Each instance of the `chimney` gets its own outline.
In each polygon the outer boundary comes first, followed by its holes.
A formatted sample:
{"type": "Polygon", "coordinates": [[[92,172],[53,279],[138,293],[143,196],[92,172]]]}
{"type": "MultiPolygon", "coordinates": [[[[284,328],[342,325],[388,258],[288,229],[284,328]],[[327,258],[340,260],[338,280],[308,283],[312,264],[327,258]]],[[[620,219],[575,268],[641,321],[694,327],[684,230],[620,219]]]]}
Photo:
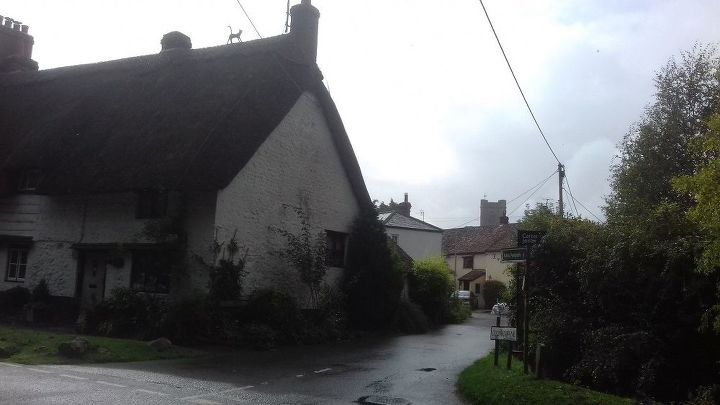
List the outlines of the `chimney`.
{"type": "Polygon", "coordinates": [[[0,16],[0,72],[33,71],[38,71],[38,63],[31,59],[34,41],[33,37],[28,34],[29,27],[11,18],[0,16]]]}
{"type": "Polygon", "coordinates": [[[398,204],[398,209],[400,214],[410,217],[411,206],[411,203],[409,203],[408,198],[408,193],[404,193],[404,202],[398,204]]]}
{"type": "Polygon", "coordinates": [[[291,17],[291,26],[290,35],[294,40],[295,44],[302,56],[302,62],[312,65],[316,64],[317,58],[318,32],[319,19],[320,15],[319,10],[312,5],[310,0],[302,0],[301,3],[293,6],[290,11],[291,17]]]}
{"type": "Polygon", "coordinates": [[[164,35],[161,40],[161,53],[171,50],[188,50],[192,49],[192,43],[190,38],[186,35],[178,31],[173,31],[164,35]]]}

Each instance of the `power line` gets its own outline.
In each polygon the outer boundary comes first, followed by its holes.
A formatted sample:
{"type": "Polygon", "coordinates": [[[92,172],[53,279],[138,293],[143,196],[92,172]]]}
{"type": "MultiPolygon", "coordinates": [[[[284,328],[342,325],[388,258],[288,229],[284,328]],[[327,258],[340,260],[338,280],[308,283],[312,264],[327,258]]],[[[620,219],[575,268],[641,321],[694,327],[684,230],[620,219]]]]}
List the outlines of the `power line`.
{"type": "Polygon", "coordinates": [[[533,111],[522,89],[501,43],[486,9],[482,0],[479,0],[493,33],[508,67],[524,101],[525,104],[537,128],[550,151],[558,163],[561,163],[558,157],[549,143],[537,120],[533,111]]]}
{"type": "Polygon", "coordinates": [[[576,213],[580,213],[579,212],[576,205],[576,201],[573,195],[569,181],[566,175],[565,178],[565,183],[567,184],[568,188],[568,190],[567,190],[571,197],[571,201],[573,204],[575,208],[576,213]]]}
{"type": "MultiPolygon", "coordinates": [[[[573,202],[578,204],[594,217],[600,222],[602,222],[602,220],[578,200],[573,196],[572,192],[569,188],[570,186],[568,181],[567,183],[568,185],[568,191],[573,202]]],[[[576,211],[577,213],[577,208],[576,211]]]]}
{"type": "Polygon", "coordinates": [[[262,36],[253,22],[251,18],[245,9],[240,1],[241,0],[236,0],[236,1],[242,10],[246,17],[257,34],[261,39],[263,38],[262,36]]]}
{"type": "Polygon", "coordinates": [[[532,196],[540,190],[555,173],[553,173],[553,174],[545,179],[524,201],[509,213],[505,215],[510,217],[510,214],[514,213],[517,209],[524,205],[532,196]]]}
{"type": "MultiPolygon", "coordinates": [[[[577,207],[572,199],[570,200],[572,204],[569,204],[570,210],[570,214],[573,214],[573,209],[576,216],[576,217],[580,217],[579,210],[578,212],[577,207]]],[[[563,189],[564,191],[569,192],[564,186],[563,189]]]]}
{"type": "Polygon", "coordinates": [[[544,182],[546,181],[556,173],[557,173],[557,170],[556,170],[548,176],[548,178],[542,180],[537,184],[524,192],[520,194],[514,198],[508,201],[507,200],[507,204],[511,203],[524,195],[529,192],[536,188],[539,184],[544,182]]]}
{"type": "Polygon", "coordinates": [[[476,217],[472,219],[471,220],[464,223],[460,225],[455,227],[456,228],[462,227],[470,223],[475,221],[476,220],[480,220],[480,218],[478,217],[476,217]]]}

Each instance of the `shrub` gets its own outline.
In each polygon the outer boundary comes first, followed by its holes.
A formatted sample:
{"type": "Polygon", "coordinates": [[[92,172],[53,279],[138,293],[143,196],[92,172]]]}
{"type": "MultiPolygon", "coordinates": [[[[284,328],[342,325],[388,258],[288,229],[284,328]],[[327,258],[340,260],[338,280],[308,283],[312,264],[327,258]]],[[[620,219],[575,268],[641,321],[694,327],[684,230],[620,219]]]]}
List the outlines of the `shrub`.
{"type": "Polygon", "coordinates": [[[454,287],[452,276],[445,260],[441,258],[435,258],[415,262],[408,279],[410,297],[414,302],[418,303],[432,323],[439,323],[442,319],[443,314],[448,312],[449,299],[454,287]]]}
{"type": "Polygon", "coordinates": [[[164,306],[151,295],[138,292],[128,288],[118,288],[111,291],[111,296],[99,304],[87,314],[86,327],[89,332],[107,336],[144,339],[156,337],[164,314],[164,306]]]}
{"type": "Polygon", "coordinates": [[[461,323],[471,317],[472,311],[470,306],[460,300],[456,295],[453,295],[449,298],[446,312],[443,313],[443,322],[456,324],[461,323]]]}
{"type": "Polygon", "coordinates": [[[347,299],[348,316],[353,326],[360,328],[382,328],[389,327],[400,302],[400,295],[403,285],[402,263],[392,256],[383,224],[377,218],[377,213],[373,207],[367,207],[362,209],[355,221],[349,238],[345,276],[342,287],[347,299]]]}
{"type": "Polygon", "coordinates": [[[208,299],[214,303],[218,303],[222,301],[230,301],[239,299],[242,291],[242,280],[245,274],[244,267],[244,260],[241,259],[236,262],[232,260],[220,259],[216,265],[211,267],[209,281],[209,295],[208,299]]]}
{"type": "Polygon", "coordinates": [[[393,321],[394,327],[399,331],[403,333],[414,334],[419,334],[427,332],[430,328],[428,319],[420,307],[416,304],[407,300],[402,300],[399,305],[393,321]]]}
{"type": "Polygon", "coordinates": [[[294,342],[296,334],[301,322],[301,314],[294,299],[288,295],[274,290],[263,289],[255,292],[251,295],[244,310],[245,315],[244,320],[252,324],[263,324],[273,329],[276,333],[274,338],[280,342],[294,342]]]}
{"type": "Polygon", "coordinates": [[[268,350],[273,348],[277,345],[278,339],[278,335],[274,328],[266,324],[260,323],[251,323],[242,328],[241,335],[241,343],[250,347],[260,350],[268,350]]]}
{"type": "Polygon", "coordinates": [[[204,295],[197,295],[168,304],[166,313],[160,328],[160,334],[168,338],[174,343],[178,344],[191,345],[209,339],[210,324],[209,311],[207,299],[204,295]]]}
{"type": "Polygon", "coordinates": [[[17,286],[4,291],[0,291],[0,311],[4,314],[14,314],[21,310],[23,306],[30,302],[31,298],[31,292],[26,288],[17,286]]]}
{"type": "Polygon", "coordinates": [[[41,279],[39,283],[33,288],[32,293],[32,302],[46,302],[50,301],[51,296],[48,285],[45,279],[41,279]]]}
{"type": "Polygon", "coordinates": [[[494,304],[498,302],[500,298],[506,294],[507,288],[505,284],[500,281],[496,280],[489,280],[484,283],[483,288],[483,297],[485,304],[486,309],[491,309],[494,304]]]}

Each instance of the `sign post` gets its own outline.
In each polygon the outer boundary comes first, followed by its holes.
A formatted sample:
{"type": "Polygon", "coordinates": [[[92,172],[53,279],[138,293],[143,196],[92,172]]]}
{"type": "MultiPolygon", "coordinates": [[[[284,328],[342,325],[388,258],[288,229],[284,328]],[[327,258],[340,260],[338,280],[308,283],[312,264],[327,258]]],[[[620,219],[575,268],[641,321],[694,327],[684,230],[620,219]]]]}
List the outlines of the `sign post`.
{"type": "Polygon", "coordinates": [[[522,290],[523,294],[522,330],[523,344],[523,366],[524,374],[528,374],[529,362],[528,364],[529,347],[529,327],[528,284],[529,259],[531,255],[534,255],[536,246],[539,245],[546,232],[542,231],[538,231],[518,230],[517,239],[518,247],[524,248],[524,266],[522,290]]]}

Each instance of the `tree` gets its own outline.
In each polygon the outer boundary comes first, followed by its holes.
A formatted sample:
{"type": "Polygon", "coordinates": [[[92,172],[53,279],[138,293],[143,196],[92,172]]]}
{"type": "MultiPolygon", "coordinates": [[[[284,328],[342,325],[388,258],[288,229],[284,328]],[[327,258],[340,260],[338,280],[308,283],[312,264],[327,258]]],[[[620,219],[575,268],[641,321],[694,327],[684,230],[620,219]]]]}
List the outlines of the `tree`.
{"type": "MultiPolygon", "coordinates": [[[[698,269],[707,274],[720,273],[720,114],[716,114],[709,121],[708,127],[709,131],[694,144],[695,159],[701,163],[697,166],[695,175],[676,178],[674,184],[676,189],[689,194],[696,203],[688,212],[688,217],[698,226],[702,233],[702,245],[703,249],[698,264],[698,269]]],[[[716,304],[708,310],[704,319],[704,326],[713,328],[720,335],[720,305],[716,304]]],[[[717,288],[720,302],[720,284],[717,288]]]]}
{"type": "Polygon", "coordinates": [[[400,203],[397,203],[391,198],[390,202],[387,204],[383,201],[378,202],[378,200],[374,200],[375,207],[380,214],[388,213],[393,212],[399,212],[400,208],[400,203]]]}
{"type": "Polygon", "coordinates": [[[655,101],[648,106],[640,122],[633,126],[620,145],[619,161],[612,166],[611,182],[613,191],[607,202],[606,214],[609,222],[636,223],[643,222],[656,206],[662,203],[678,203],[682,209],[689,207],[692,202],[687,196],[673,189],[671,182],[673,177],[693,174],[696,160],[689,147],[692,142],[707,131],[707,120],[720,103],[720,79],[718,75],[720,60],[713,46],[695,46],[692,51],[682,53],[679,60],[672,58],[657,74],[655,79],[656,89],[655,101]]]}
{"type": "Polygon", "coordinates": [[[402,264],[393,259],[384,227],[377,217],[377,212],[374,207],[362,208],[355,221],[349,238],[346,265],[346,271],[343,283],[343,290],[347,297],[348,314],[351,322],[357,327],[366,328],[388,327],[398,307],[403,283],[402,264]]]}
{"type": "Polygon", "coordinates": [[[293,207],[301,223],[299,234],[294,234],[283,229],[274,229],[280,234],[284,236],[287,240],[288,245],[283,254],[296,269],[298,271],[301,280],[308,288],[310,296],[310,306],[317,309],[320,298],[320,290],[327,270],[326,259],[327,245],[326,238],[324,233],[312,234],[308,216],[302,208],[298,207],[293,207]]]}

